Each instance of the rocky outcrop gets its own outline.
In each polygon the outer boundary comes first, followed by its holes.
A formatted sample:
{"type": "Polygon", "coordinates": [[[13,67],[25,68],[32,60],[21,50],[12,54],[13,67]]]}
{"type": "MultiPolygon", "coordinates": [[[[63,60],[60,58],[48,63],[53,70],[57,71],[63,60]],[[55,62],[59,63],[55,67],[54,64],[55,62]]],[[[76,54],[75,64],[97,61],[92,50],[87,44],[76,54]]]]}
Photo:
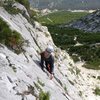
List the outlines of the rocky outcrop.
{"type": "MultiPolygon", "coordinates": [[[[98,10],[94,12],[93,13],[86,16],[74,22],[70,23],[70,25],[68,25],[68,26],[82,30],[86,31],[87,32],[100,32],[100,10],[98,10]]],[[[66,24],[65,27],[67,26],[66,24]]]]}

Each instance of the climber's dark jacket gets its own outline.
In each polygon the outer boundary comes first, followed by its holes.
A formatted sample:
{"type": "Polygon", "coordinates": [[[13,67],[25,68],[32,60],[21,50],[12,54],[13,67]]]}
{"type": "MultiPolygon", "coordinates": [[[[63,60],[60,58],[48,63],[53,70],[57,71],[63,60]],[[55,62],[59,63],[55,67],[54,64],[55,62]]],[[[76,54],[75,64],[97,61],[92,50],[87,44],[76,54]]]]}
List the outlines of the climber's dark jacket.
{"type": "Polygon", "coordinates": [[[44,69],[44,63],[48,72],[49,71],[52,75],[54,71],[54,58],[51,54],[49,58],[45,58],[44,55],[45,52],[43,52],[39,55],[41,55],[41,68],[44,69]]]}

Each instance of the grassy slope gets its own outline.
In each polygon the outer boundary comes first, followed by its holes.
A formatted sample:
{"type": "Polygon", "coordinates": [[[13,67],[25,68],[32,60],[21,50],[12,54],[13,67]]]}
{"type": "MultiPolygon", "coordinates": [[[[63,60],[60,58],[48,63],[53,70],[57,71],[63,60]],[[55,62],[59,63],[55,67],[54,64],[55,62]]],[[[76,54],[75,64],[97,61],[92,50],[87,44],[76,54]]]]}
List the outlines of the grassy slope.
{"type": "Polygon", "coordinates": [[[84,16],[88,14],[85,12],[72,12],[74,13],[67,11],[57,11],[59,12],[55,12],[44,16],[38,18],[41,23],[45,22],[47,24],[53,25],[60,24],[67,23],[76,19],[80,19],[79,18],[84,16]],[[47,18],[51,19],[53,22],[49,21],[47,18]]]}

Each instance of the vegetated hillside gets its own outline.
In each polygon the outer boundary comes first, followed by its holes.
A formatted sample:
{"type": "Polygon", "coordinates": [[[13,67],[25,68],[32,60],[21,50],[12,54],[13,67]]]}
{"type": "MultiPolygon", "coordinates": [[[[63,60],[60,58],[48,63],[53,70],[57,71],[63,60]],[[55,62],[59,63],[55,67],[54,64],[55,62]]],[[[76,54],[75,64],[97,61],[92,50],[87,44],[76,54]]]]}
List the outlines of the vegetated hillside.
{"type": "Polygon", "coordinates": [[[50,34],[48,31],[47,27],[43,26],[34,19],[34,14],[30,11],[30,7],[25,5],[27,5],[26,0],[21,1],[17,0],[19,2],[11,1],[6,1],[6,4],[2,1],[0,1],[0,100],[53,100],[91,100],[91,98],[94,100],[99,100],[100,98],[100,80],[99,71],[85,70],[85,71],[80,69],[76,66],[71,58],[67,52],[56,47],[53,42],[50,34]],[[52,45],[53,46],[55,50],[54,54],[55,60],[55,75],[53,79],[51,81],[49,75],[41,70],[39,63],[40,61],[40,57],[39,53],[44,50],[48,45],[52,45]]]}
{"type": "MultiPolygon", "coordinates": [[[[91,32],[84,32],[90,30],[90,29],[93,30],[93,29],[96,31],[96,29],[98,30],[100,29],[99,26],[99,11],[97,11],[95,12],[84,17],[84,16],[77,22],[77,20],[73,22],[71,24],[71,21],[69,26],[72,26],[68,28],[68,23],[66,22],[69,21],[71,16],[74,21],[75,19],[74,15],[75,17],[77,14],[78,13],[73,13],[70,17],[69,17],[65,17],[68,18],[67,20],[64,18],[63,17],[63,14],[62,17],[56,16],[56,18],[55,20],[55,17],[53,17],[52,18],[53,21],[54,19],[56,23],[47,23],[47,26],[49,30],[50,31],[54,41],[56,45],[62,48],[62,49],[66,49],[69,53],[74,59],[76,61],[77,61],[81,60],[86,62],[86,63],[85,67],[91,69],[100,69],[99,67],[100,63],[100,57],[99,53],[100,49],[99,42],[100,44],[100,34],[99,32],[93,33],[95,32],[90,33],[91,32]],[[63,24],[64,20],[67,24],[63,24]],[[81,29],[84,28],[82,29],[86,31],[78,30],[81,29]],[[61,24],[62,22],[62,24],[63,25],[59,25],[59,23],[61,24]],[[60,20],[59,21],[57,20],[57,22],[56,19],[58,19],[60,20]],[[79,29],[75,29],[76,28],[77,28],[79,27],[79,29]],[[94,26],[96,27],[95,30],[94,27],[94,26]],[[63,21],[61,20],[63,19],[63,21]],[[58,22],[58,26],[57,24],[58,22]]],[[[84,15],[84,13],[82,14],[84,15]]],[[[55,14],[53,15],[55,16],[55,14]]],[[[68,14],[67,16],[69,16],[68,14]]],[[[44,18],[43,19],[44,21],[44,18]]]]}
{"type": "Polygon", "coordinates": [[[66,49],[72,57],[73,57],[74,61],[85,61],[86,63],[85,67],[91,69],[100,69],[100,53],[99,55],[100,49],[100,33],[84,33],[84,31],[81,31],[77,29],[69,28],[63,28],[52,26],[48,26],[49,30],[50,31],[52,36],[54,40],[54,42],[55,44],[63,49],[66,49]]]}
{"type": "Polygon", "coordinates": [[[41,16],[38,18],[39,22],[43,24],[44,25],[48,25],[46,24],[53,25],[62,24],[67,23],[80,18],[88,14],[87,12],[77,12],[63,11],[57,11],[53,13],[52,13],[42,16],[41,16]]]}
{"type": "Polygon", "coordinates": [[[100,5],[100,0],[94,0],[96,1],[92,0],[29,0],[32,6],[40,9],[46,9],[44,8],[55,9],[61,9],[59,10],[66,9],[95,9],[100,8],[99,3],[100,5]]]}

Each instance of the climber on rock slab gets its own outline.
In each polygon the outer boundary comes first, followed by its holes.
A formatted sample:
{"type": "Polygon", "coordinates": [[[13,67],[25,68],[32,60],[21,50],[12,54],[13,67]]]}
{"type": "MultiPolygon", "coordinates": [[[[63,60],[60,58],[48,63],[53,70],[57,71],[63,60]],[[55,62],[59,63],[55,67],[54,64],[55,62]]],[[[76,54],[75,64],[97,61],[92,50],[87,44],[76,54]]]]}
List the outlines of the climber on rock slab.
{"type": "Polygon", "coordinates": [[[54,74],[54,58],[52,54],[53,51],[54,53],[54,51],[53,47],[49,45],[45,50],[45,52],[44,50],[41,54],[40,52],[41,58],[41,68],[44,72],[44,68],[46,67],[46,69],[50,74],[50,79],[52,79],[54,74]]]}

